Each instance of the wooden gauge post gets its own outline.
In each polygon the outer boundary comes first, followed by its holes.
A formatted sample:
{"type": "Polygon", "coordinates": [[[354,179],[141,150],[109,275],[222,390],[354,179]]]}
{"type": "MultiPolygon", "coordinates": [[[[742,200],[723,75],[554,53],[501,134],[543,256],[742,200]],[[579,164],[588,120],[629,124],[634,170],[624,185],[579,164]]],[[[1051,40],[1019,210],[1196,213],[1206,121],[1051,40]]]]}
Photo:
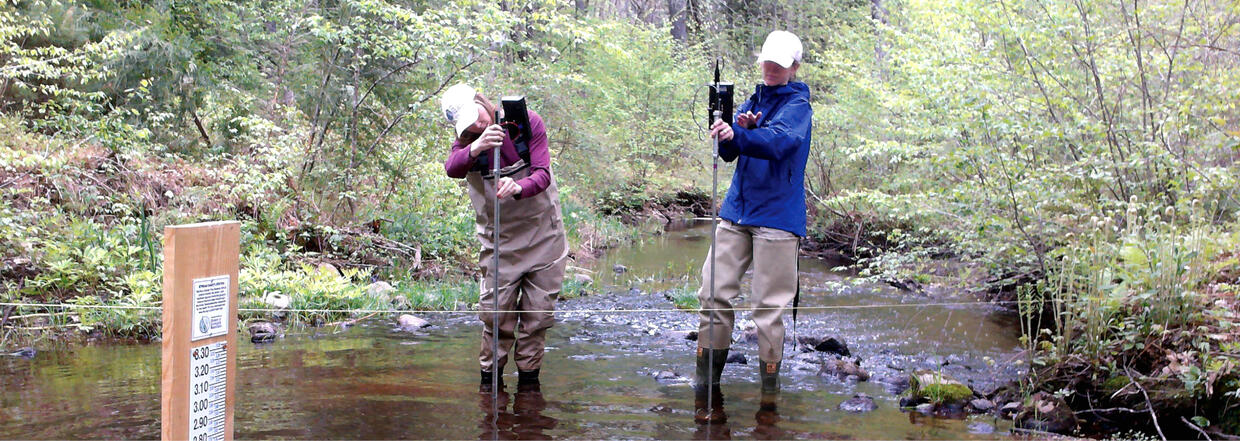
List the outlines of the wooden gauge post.
{"type": "Polygon", "coordinates": [[[239,277],[239,245],[240,223],[229,221],[166,227],[164,231],[161,421],[162,440],[231,441],[233,437],[236,373],[237,300],[239,277]]]}

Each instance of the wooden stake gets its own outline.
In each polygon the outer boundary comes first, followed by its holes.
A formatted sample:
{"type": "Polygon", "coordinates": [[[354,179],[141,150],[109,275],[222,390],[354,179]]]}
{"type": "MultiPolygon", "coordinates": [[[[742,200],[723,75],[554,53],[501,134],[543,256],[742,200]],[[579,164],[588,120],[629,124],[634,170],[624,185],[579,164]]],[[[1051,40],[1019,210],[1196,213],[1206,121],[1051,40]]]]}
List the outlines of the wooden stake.
{"type": "Polygon", "coordinates": [[[237,309],[239,265],[239,222],[229,221],[166,227],[164,233],[163,332],[162,349],[161,436],[162,440],[229,441],[233,439],[233,410],[235,405],[237,309]]]}

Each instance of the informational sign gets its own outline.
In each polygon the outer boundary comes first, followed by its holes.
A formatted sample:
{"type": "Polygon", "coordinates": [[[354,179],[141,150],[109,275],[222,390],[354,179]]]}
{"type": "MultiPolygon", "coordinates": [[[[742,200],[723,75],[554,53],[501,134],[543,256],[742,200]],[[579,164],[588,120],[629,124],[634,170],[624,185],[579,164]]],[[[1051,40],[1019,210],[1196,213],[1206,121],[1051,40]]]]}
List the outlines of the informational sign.
{"type": "Polygon", "coordinates": [[[229,311],[230,283],[230,277],[226,275],[194,279],[192,291],[193,297],[192,308],[192,342],[207,338],[226,334],[228,330],[226,318],[229,311]]]}
{"type": "Polygon", "coordinates": [[[227,359],[227,344],[223,341],[213,343],[192,348],[190,356],[189,416],[190,424],[189,441],[224,441],[226,409],[227,359]]]}

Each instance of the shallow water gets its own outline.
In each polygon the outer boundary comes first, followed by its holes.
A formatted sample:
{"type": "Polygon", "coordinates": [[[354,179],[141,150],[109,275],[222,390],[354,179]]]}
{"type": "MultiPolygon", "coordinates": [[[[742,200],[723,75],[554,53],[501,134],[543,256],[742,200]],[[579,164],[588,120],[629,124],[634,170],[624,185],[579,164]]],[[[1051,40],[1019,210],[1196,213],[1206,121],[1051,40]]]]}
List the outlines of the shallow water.
{"type": "MultiPolygon", "coordinates": [[[[902,411],[883,380],[921,367],[943,372],[984,390],[1017,377],[1020,369],[1007,360],[1017,352],[1018,324],[1012,316],[988,305],[924,306],[930,303],[962,302],[970,299],[916,297],[881,287],[855,285],[847,272],[831,271],[832,263],[802,259],[803,306],[903,305],[889,308],[802,310],[797,325],[799,335],[831,335],[843,338],[873,378],[859,383],[819,374],[815,354],[804,354],[787,344],[783,385],[776,416],[759,412],[755,345],[742,342],[740,328],[733,350],[749,357],[748,364],[728,364],[722,386],[729,424],[704,428],[692,422],[693,343],[683,333],[696,328],[696,315],[686,312],[614,312],[618,309],[669,309],[673,304],[657,292],[674,285],[696,284],[695,276],[708,248],[709,230],[699,227],[673,232],[607,254],[593,265],[597,285],[613,293],[559,302],[558,324],[550,331],[540,391],[516,390],[511,364],[498,425],[492,426],[490,394],[478,394],[477,352],[480,326],[472,314],[426,315],[433,325],[416,335],[395,329],[388,321],[373,320],[349,329],[326,328],[295,332],[268,345],[240,344],[236,438],[389,439],[393,438],[462,439],[622,438],[626,439],[757,438],[971,439],[1004,437],[1008,424],[988,417],[940,419],[902,411]],[[836,408],[855,393],[869,394],[879,409],[858,415],[836,408]],[[611,271],[616,262],[629,267],[623,274],[611,271]]],[[[110,344],[43,348],[33,360],[0,357],[0,439],[159,438],[159,344],[110,344]]],[[[744,326],[747,313],[741,312],[738,327],[744,326]]]]}

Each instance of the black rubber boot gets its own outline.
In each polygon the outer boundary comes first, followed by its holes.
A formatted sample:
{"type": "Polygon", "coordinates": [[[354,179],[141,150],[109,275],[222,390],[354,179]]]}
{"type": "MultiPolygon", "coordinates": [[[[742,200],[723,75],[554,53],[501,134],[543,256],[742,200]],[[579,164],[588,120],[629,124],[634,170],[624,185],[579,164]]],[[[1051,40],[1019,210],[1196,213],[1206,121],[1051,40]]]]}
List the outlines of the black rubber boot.
{"type": "MultiPolygon", "coordinates": [[[[492,372],[484,371],[480,371],[480,376],[481,378],[479,391],[482,392],[488,393],[492,391],[494,377],[492,372]]],[[[498,380],[498,386],[499,390],[503,390],[505,386],[502,377],[498,380]]]]}
{"type": "Polygon", "coordinates": [[[518,387],[525,385],[539,385],[539,375],[540,369],[535,369],[530,371],[518,371],[518,387]]]}
{"type": "Polygon", "coordinates": [[[726,414],[723,408],[723,397],[720,386],[720,381],[723,369],[727,359],[728,349],[711,349],[699,348],[696,359],[695,398],[695,421],[700,424],[721,424],[726,422],[726,414]]]}
{"type": "Polygon", "coordinates": [[[782,362],[768,362],[759,360],[759,371],[761,383],[761,393],[764,395],[773,395],[778,394],[780,390],[779,381],[779,372],[782,362]]]}
{"type": "Polygon", "coordinates": [[[723,369],[728,355],[729,349],[707,349],[699,347],[696,358],[696,366],[695,387],[704,390],[708,386],[718,387],[723,369]]]}

